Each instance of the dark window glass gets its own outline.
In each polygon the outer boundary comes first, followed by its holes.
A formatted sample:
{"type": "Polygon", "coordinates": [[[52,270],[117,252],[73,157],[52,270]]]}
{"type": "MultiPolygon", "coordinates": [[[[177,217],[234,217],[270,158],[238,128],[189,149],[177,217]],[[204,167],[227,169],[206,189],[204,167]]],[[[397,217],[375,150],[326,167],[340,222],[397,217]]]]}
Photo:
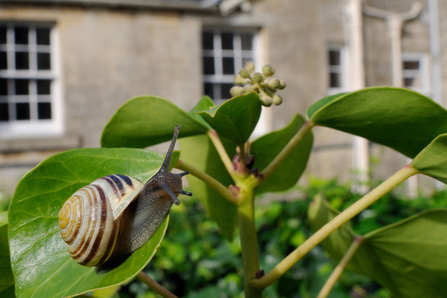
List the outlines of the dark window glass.
{"type": "Polygon", "coordinates": [[[0,79],[0,96],[3,96],[8,95],[8,83],[7,79],[0,79]]]}
{"type": "Polygon", "coordinates": [[[36,41],[38,45],[50,45],[50,29],[46,28],[37,28],[36,31],[36,41]]]}
{"type": "Polygon", "coordinates": [[[340,65],[340,51],[336,50],[330,50],[329,53],[329,65],[340,65]]]}
{"type": "Polygon", "coordinates": [[[5,70],[3,69],[7,69],[7,52],[0,52],[0,69],[5,70]]]}
{"type": "Polygon", "coordinates": [[[37,66],[38,70],[49,70],[51,69],[50,58],[50,54],[48,53],[38,53],[37,56],[37,66]]]}
{"type": "Polygon", "coordinates": [[[15,94],[18,95],[28,95],[29,93],[29,80],[23,79],[16,79],[15,82],[15,94]]]}
{"type": "Polygon", "coordinates": [[[334,87],[337,88],[337,87],[341,87],[340,80],[340,75],[337,73],[330,73],[330,87],[334,87]]]}
{"type": "Polygon", "coordinates": [[[221,97],[222,99],[226,99],[231,98],[230,89],[235,85],[231,83],[224,83],[222,84],[221,85],[221,97]]]}
{"type": "Polygon", "coordinates": [[[242,50],[252,50],[253,48],[253,35],[251,34],[241,34],[241,44],[242,50]]]}
{"type": "Polygon", "coordinates": [[[7,42],[7,27],[5,26],[0,26],[0,44],[6,44],[7,42]]]}
{"type": "Polygon", "coordinates": [[[404,78],[404,87],[414,87],[414,78],[404,78]]]}
{"type": "Polygon", "coordinates": [[[223,61],[223,74],[233,74],[235,73],[234,62],[234,58],[232,57],[224,57],[222,63],[223,61]]]}
{"type": "Polygon", "coordinates": [[[214,49],[213,42],[214,34],[211,32],[203,32],[202,35],[202,46],[204,50],[210,50],[214,49]]]}
{"type": "Polygon", "coordinates": [[[418,70],[420,66],[419,63],[419,61],[404,61],[403,64],[403,69],[408,70],[418,70]]]}
{"type": "Polygon", "coordinates": [[[29,120],[30,118],[30,107],[29,103],[16,103],[16,119],[19,120],[29,120]]]}
{"type": "Polygon", "coordinates": [[[50,91],[51,84],[51,80],[38,80],[36,81],[37,85],[37,94],[40,95],[47,95],[51,94],[50,91]]]}
{"type": "Polygon", "coordinates": [[[203,57],[203,73],[206,75],[210,75],[215,74],[214,59],[214,57],[203,57]]]}
{"type": "Polygon", "coordinates": [[[26,27],[16,27],[15,29],[14,27],[15,44],[28,44],[28,28],[26,27]]]}
{"type": "Polygon", "coordinates": [[[233,34],[231,33],[222,33],[221,36],[222,49],[227,50],[232,50],[233,48],[233,34]]]}
{"type": "Polygon", "coordinates": [[[16,52],[15,55],[15,59],[16,69],[19,70],[29,69],[29,53],[27,52],[16,52]]]}
{"type": "Polygon", "coordinates": [[[9,121],[9,117],[8,104],[6,103],[0,103],[0,121],[9,121]]]}
{"type": "Polygon", "coordinates": [[[214,91],[213,84],[211,83],[205,83],[204,86],[204,94],[210,97],[211,98],[215,97],[214,96],[214,94],[213,89],[214,91]]]}
{"type": "Polygon", "coordinates": [[[38,119],[51,119],[51,103],[45,102],[41,102],[43,103],[38,103],[38,119]]]}

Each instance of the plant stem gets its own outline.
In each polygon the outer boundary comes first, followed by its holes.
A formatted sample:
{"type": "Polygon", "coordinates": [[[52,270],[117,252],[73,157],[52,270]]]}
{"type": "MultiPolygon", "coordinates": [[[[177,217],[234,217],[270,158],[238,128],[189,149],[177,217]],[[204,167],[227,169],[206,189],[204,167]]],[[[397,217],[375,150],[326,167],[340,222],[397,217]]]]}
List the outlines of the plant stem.
{"type": "Polygon", "coordinates": [[[403,181],[420,172],[409,165],[407,165],[394,174],[355,203],[334,218],[311,236],[301,245],[285,258],[273,269],[263,277],[257,280],[252,280],[252,284],[257,287],[263,289],[275,282],[277,280],[289,269],[306,254],[334,231],[370,205],[403,181]]]}
{"type": "Polygon", "coordinates": [[[332,289],[344,270],[347,265],[354,255],[362,243],[364,238],[360,236],[357,236],[343,257],[326,282],[317,297],[318,298],[326,298],[329,294],[332,289]]]}
{"type": "Polygon", "coordinates": [[[160,295],[164,298],[178,298],[178,297],[159,284],[142,271],[138,273],[137,278],[147,285],[155,292],[160,295]]]}
{"type": "Polygon", "coordinates": [[[293,150],[305,136],[315,125],[311,120],[307,120],[300,129],[292,138],[289,142],[275,158],[260,174],[258,179],[260,184],[269,178],[272,174],[281,164],[289,155],[293,150]]]}
{"type": "Polygon", "coordinates": [[[212,130],[211,130],[207,132],[207,134],[213,143],[221,159],[229,174],[233,177],[234,170],[232,161],[228,155],[216,131],[212,130]]]}
{"type": "Polygon", "coordinates": [[[244,274],[244,289],[246,298],[261,298],[263,289],[253,287],[250,281],[254,279],[255,274],[259,269],[258,251],[257,242],[257,237],[255,225],[254,210],[254,195],[253,191],[254,187],[247,185],[248,187],[242,192],[241,203],[238,207],[238,220],[240,232],[240,236],[242,255],[244,274]]]}
{"type": "Polygon", "coordinates": [[[210,186],[226,199],[231,202],[237,205],[240,201],[237,196],[236,196],[226,187],[218,181],[212,177],[202,171],[183,161],[179,159],[174,167],[181,170],[190,172],[190,174],[196,177],[204,182],[210,186]]]}

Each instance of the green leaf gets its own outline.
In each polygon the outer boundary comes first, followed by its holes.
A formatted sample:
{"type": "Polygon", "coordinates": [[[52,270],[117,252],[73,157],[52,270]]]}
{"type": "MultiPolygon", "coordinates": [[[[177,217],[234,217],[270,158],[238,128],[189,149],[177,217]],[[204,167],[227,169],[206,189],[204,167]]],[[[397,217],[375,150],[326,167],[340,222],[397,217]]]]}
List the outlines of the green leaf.
{"type": "Polygon", "coordinates": [[[447,111],[429,98],[410,90],[390,87],[373,87],[350,93],[330,100],[326,98],[312,106],[308,111],[310,118],[315,124],[328,127],[363,137],[369,140],[389,147],[411,158],[415,156],[440,134],[447,132],[447,111]]]}
{"type": "Polygon", "coordinates": [[[1,212],[0,213],[0,225],[8,223],[8,211],[3,211],[1,212]]]}
{"type": "Polygon", "coordinates": [[[260,116],[262,108],[259,96],[253,92],[248,94],[232,98],[226,101],[219,106],[199,113],[203,118],[219,135],[239,145],[245,144],[255,128],[260,116]]]}
{"type": "Polygon", "coordinates": [[[145,181],[155,174],[162,162],[162,155],[146,150],[121,148],[123,149],[80,149],[68,151],[54,156],[44,161],[26,175],[20,182],[11,202],[9,214],[9,232],[12,264],[15,280],[16,293],[18,297],[60,297],[71,296],[96,289],[117,285],[128,281],[144,268],[158,248],[167,228],[168,217],[153,237],[142,248],[138,250],[119,267],[105,274],[96,274],[94,268],[80,266],[70,257],[65,244],[59,235],[58,213],[64,202],[78,189],[101,177],[112,174],[123,174],[135,177],[141,181],[145,181]]]}
{"type": "Polygon", "coordinates": [[[307,109],[307,117],[310,118],[314,115],[313,114],[322,108],[326,105],[340,97],[345,95],[348,93],[337,93],[339,94],[332,95],[321,99],[312,105],[307,109]]]}
{"type": "Polygon", "coordinates": [[[447,134],[442,134],[436,138],[424,149],[415,157],[410,165],[424,174],[430,176],[443,182],[447,184],[447,134]]]}
{"type": "Polygon", "coordinates": [[[215,105],[211,98],[207,96],[204,96],[192,110],[187,113],[197,120],[210,129],[212,129],[211,126],[197,113],[202,111],[207,110],[215,106],[215,105]]]}
{"type": "MultiPolygon", "coordinates": [[[[447,209],[429,211],[415,215],[399,222],[377,230],[365,235],[362,244],[348,265],[347,269],[369,277],[373,279],[389,289],[396,298],[438,298],[443,297],[447,290],[446,278],[447,274],[447,252],[444,248],[447,244],[447,209]]],[[[337,262],[341,259],[354,239],[354,235],[348,222],[333,233],[320,244],[337,262]]],[[[316,231],[338,214],[339,212],[331,208],[327,202],[320,195],[315,198],[309,209],[309,221],[313,230],[316,231]]]]}
{"type": "MultiPolygon", "coordinates": [[[[279,167],[256,191],[258,194],[266,192],[274,192],[286,190],[296,184],[304,171],[311,151],[313,141],[313,137],[312,133],[308,133],[299,144],[279,167]]],[[[255,140],[251,145],[251,152],[255,158],[255,162],[254,167],[258,167],[261,171],[267,167],[270,163],[280,152],[287,144],[290,140],[299,130],[305,122],[304,118],[298,113],[291,122],[285,128],[265,135],[255,140]]]]}
{"type": "Polygon", "coordinates": [[[151,96],[141,96],[130,99],[118,109],[104,129],[102,134],[101,143],[101,147],[122,147],[143,148],[171,140],[176,124],[181,127],[179,138],[207,133],[208,129],[206,126],[172,103],[162,98],[151,96]]]}
{"type": "MultiPolygon", "coordinates": [[[[200,135],[179,140],[181,151],[181,160],[192,165],[202,171],[206,173],[226,186],[228,186],[234,183],[231,177],[228,173],[219,156],[212,142],[207,135],[200,135]]],[[[202,181],[192,175],[188,175],[187,178],[193,193],[203,204],[209,217],[217,223],[223,234],[230,242],[232,240],[235,226],[237,221],[237,210],[236,206],[228,201],[212,188],[202,181]]],[[[222,137],[221,140],[230,156],[234,156],[236,152],[233,144],[223,138],[222,137]]]]}
{"type": "Polygon", "coordinates": [[[11,266],[7,231],[8,225],[3,223],[0,227],[0,291],[1,297],[14,297],[14,280],[12,271],[11,266]],[[8,292],[8,296],[6,295],[8,292]],[[11,294],[12,289],[12,296],[11,294]]]}

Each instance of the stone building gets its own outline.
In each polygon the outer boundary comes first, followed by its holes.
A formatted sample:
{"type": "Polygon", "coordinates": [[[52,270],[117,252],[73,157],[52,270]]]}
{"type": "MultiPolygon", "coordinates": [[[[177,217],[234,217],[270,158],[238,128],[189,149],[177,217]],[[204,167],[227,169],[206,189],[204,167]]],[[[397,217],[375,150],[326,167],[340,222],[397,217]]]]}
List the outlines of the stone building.
{"type": "MultiPolygon", "coordinates": [[[[348,8],[361,0],[161,0],[28,0],[0,1],[0,191],[11,194],[19,178],[40,161],[60,151],[83,147],[98,147],[102,129],[118,107],[131,97],[143,94],[157,95],[170,100],[181,108],[189,110],[205,92],[218,102],[228,97],[233,75],[249,60],[254,60],[258,66],[268,63],[275,67],[277,75],[286,80],[289,86],[281,92],[285,104],[271,109],[264,115],[258,133],[283,128],[297,112],[303,114],[311,104],[329,94],[357,89],[351,82],[355,73],[353,57],[363,56],[365,86],[392,85],[391,42],[386,21],[357,11],[361,26],[354,27],[348,8]],[[361,50],[353,48],[352,30],[359,30],[361,50]]],[[[447,94],[447,50],[447,10],[447,1],[422,0],[422,12],[415,18],[405,23],[402,36],[403,85],[433,97],[443,105],[442,94],[447,94]]],[[[326,178],[337,176],[345,180],[350,178],[354,157],[360,154],[351,135],[324,128],[314,130],[315,142],[307,173],[326,178]]],[[[369,143],[369,154],[381,161],[373,173],[376,177],[390,174],[405,164],[406,158],[385,148],[369,143]]],[[[369,7],[398,13],[411,10],[412,0],[368,0],[369,7]]]]}

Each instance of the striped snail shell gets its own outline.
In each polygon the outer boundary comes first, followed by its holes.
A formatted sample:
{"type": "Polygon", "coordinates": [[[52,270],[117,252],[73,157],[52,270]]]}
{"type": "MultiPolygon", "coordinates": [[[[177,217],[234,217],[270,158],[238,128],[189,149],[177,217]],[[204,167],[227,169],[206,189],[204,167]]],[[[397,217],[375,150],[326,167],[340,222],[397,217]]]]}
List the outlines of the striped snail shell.
{"type": "Polygon", "coordinates": [[[168,171],[175,144],[180,128],[176,125],[174,135],[167,153],[160,170],[144,184],[136,179],[128,176],[115,174],[100,178],[76,191],[64,204],[59,213],[59,223],[61,236],[66,243],[70,254],[79,264],[91,267],[111,263],[121,263],[134,252],[145,244],[159,228],[167,215],[173,203],[180,205],[177,195],[182,194],[191,196],[192,194],[182,189],[182,177],[189,172],[175,174],[168,171]]]}

